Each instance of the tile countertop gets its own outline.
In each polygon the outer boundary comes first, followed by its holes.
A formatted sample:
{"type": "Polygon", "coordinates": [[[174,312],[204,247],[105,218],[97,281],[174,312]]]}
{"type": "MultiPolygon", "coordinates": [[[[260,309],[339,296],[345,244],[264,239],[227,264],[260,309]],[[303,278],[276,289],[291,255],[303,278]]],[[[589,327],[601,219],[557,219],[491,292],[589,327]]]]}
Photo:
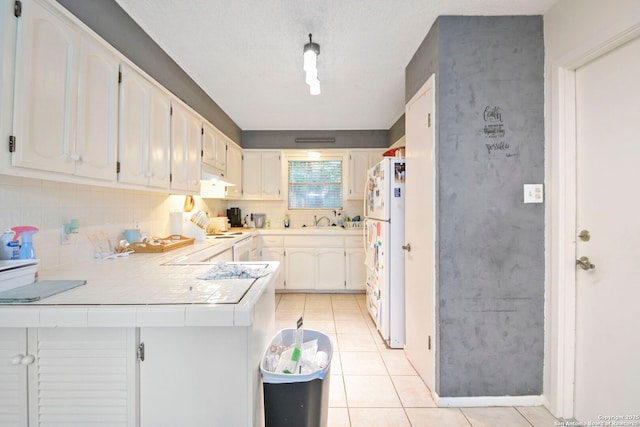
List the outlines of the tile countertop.
{"type": "MultiPolygon", "coordinates": [[[[39,271],[40,280],[86,280],[88,284],[32,303],[0,305],[0,327],[132,327],[155,326],[179,327],[190,326],[248,326],[252,324],[252,309],[256,302],[265,291],[273,292],[273,273],[255,280],[249,279],[201,280],[196,278],[211,268],[209,264],[174,265],[170,261],[200,251],[210,254],[225,251],[244,236],[239,236],[233,239],[211,239],[165,253],[134,253],[127,257],[112,259],[100,259],[39,271]],[[249,288],[238,303],[207,303],[207,300],[224,301],[226,295],[242,295],[249,288]]],[[[266,265],[275,273],[279,268],[279,262],[255,262],[242,264],[266,265]]]]}
{"type": "Polygon", "coordinates": [[[331,227],[306,227],[284,228],[269,228],[259,229],[259,234],[264,235],[329,235],[333,236],[337,235],[344,236],[361,236],[363,232],[363,228],[353,228],[331,227]]]}

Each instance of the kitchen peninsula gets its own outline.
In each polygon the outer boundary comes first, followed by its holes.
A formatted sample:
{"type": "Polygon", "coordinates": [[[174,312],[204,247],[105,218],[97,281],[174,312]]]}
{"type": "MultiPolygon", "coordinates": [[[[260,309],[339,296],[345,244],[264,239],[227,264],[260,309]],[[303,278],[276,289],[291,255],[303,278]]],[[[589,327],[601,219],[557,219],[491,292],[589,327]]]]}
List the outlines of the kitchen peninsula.
{"type": "Polygon", "coordinates": [[[242,263],[250,267],[268,268],[268,275],[255,279],[202,280],[197,278],[211,269],[212,264],[183,261],[197,259],[196,254],[211,256],[230,248],[235,238],[223,242],[211,240],[165,253],[137,254],[115,259],[100,259],[39,272],[40,280],[87,280],[87,284],[33,303],[0,305],[0,376],[7,379],[0,384],[0,424],[31,425],[47,423],[88,425],[98,421],[125,426],[221,425],[253,426],[262,424],[262,400],[258,366],[264,349],[274,332],[275,299],[273,278],[280,268],[277,262],[242,263]]]}

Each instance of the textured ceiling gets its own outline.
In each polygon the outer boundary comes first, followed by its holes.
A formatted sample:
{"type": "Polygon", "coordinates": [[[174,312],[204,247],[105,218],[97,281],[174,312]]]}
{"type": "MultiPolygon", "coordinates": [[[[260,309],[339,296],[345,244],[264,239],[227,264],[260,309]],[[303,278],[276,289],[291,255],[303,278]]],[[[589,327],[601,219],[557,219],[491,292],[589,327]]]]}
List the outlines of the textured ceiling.
{"type": "Polygon", "coordinates": [[[441,15],[525,15],[544,14],[556,0],[181,0],[116,0],[121,6],[243,130],[306,130],[389,129],[404,111],[404,69],[437,17],[441,15]],[[318,60],[318,71],[322,93],[318,96],[310,96],[302,68],[302,50],[310,32],[321,50],[318,60]]]}

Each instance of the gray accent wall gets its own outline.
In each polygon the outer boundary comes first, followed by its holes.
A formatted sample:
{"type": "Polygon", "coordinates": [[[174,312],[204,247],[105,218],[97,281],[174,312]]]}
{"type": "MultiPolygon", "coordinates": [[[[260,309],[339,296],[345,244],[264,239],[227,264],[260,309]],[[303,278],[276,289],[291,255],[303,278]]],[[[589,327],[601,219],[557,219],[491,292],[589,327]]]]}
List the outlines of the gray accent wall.
{"type": "Polygon", "coordinates": [[[56,0],[63,6],[130,60],[205,118],[236,143],[241,144],[241,130],[233,121],[138,25],[118,4],[115,0],[84,1],[74,0],[56,0]]]}
{"type": "Polygon", "coordinates": [[[292,130],[270,131],[242,131],[243,148],[268,149],[322,149],[355,148],[385,148],[389,146],[389,130],[319,130],[315,131],[311,130],[299,131],[292,130]],[[324,142],[320,143],[305,142],[303,143],[297,143],[295,138],[317,139],[330,138],[334,138],[336,142],[328,143],[324,142]]]}
{"type": "Polygon", "coordinates": [[[544,65],[543,22],[541,16],[443,16],[438,19],[406,69],[406,96],[407,102],[431,75],[436,71],[437,217],[437,318],[436,391],[440,397],[541,395],[543,379],[544,309],[544,204],[523,204],[523,184],[544,183],[544,65]]]}
{"type": "Polygon", "coordinates": [[[389,131],[389,145],[393,144],[405,135],[405,114],[403,114],[392,126],[389,131]]]}

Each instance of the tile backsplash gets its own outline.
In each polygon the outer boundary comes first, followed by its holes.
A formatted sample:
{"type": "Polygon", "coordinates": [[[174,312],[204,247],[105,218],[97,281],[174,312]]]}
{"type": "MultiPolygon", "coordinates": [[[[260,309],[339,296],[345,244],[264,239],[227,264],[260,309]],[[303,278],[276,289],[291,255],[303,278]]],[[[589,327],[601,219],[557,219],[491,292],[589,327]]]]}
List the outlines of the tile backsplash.
{"type": "MultiPolygon", "coordinates": [[[[0,175],[0,204],[2,211],[0,218],[0,232],[15,226],[26,225],[38,227],[40,231],[33,236],[33,245],[40,263],[39,269],[52,268],[94,258],[94,248],[89,237],[103,232],[114,245],[123,238],[123,229],[138,227],[143,235],[156,236],[165,236],[169,234],[169,213],[183,208],[185,196],[146,191],[109,188],[103,187],[0,175]],[[79,233],[71,235],[68,244],[61,244],[61,227],[72,219],[79,219],[79,233]]],[[[335,220],[332,210],[287,210],[286,201],[259,201],[204,199],[195,196],[195,210],[202,210],[213,216],[226,213],[227,207],[241,207],[243,217],[252,213],[265,213],[271,222],[271,228],[283,228],[284,215],[289,215],[291,227],[300,227],[304,225],[312,225],[314,216],[318,218],[325,216],[335,220]]],[[[362,215],[362,201],[347,201],[344,207],[342,220],[347,216],[362,215]]]]}
{"type": "MultiPolygon", "coordinates": [[[[103,232],[114,245],[123,237],[123,229],[128,228],[139,227],[143,235],[165,236],[169,234],[169,212],[182,209],[185,196],[171,196],[165,193],[108,188],[0,175],[0,205],[2,209],[0,224],[1,230],[20,225],[29,225],[37,227],[41,230],[33,236],[33,245],[40,263],[39,269],[50,268],[90,259],[94,256],[93,246],[88,237],[103,232]],[[69,236],[69,244],[61,244],[61,229],[63,224],[67,223],[72,219],[79,219],[79,234],[69,236]]],[[[196,209],[212,209],[203,204],[202,200],[196,198],[196,209]]],[[[221,211],[224,201],[208,203],[214,208],[221,211]]]]}

